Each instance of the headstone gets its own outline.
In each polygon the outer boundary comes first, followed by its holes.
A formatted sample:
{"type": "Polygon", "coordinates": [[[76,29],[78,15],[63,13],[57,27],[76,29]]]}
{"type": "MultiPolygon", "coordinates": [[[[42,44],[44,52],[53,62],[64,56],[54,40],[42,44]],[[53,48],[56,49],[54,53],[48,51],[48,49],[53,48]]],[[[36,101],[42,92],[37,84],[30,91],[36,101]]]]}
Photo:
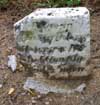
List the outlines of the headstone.
{"type": "Polygon", "coordinates": [[[16,38],[17,48],[19,52],[21,57],[25,58],[28,62],[26,63],[30,63],[34,70],[45,72],[49,73],[49,77],[61,78],[65,77],[66,78],[71,77],[75,77],[88,76],[90,73],[89,65],[90,53],[90,15],[88,10],[84,7],[79,7],[77,8],[54,8],[38,9],[29,15],[25,17],[21,20],[14,24],[16,38]]]}

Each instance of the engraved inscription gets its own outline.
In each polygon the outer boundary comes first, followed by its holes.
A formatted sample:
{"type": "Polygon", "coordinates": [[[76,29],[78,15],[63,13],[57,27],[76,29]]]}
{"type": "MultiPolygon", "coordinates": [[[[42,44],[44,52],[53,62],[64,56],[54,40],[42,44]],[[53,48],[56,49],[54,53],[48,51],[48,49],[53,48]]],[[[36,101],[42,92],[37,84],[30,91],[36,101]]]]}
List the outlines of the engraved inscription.
{"type": "Polygon", "coordinates": [[[72,51],[76,51],[77,50],[78,51],[82,51],[85,47],[85,45],[83,44],[71,44],[69,51],[72,49],[74,50],[72,51]]]}
{"type": "Polygon", "coordinates": [[[80,71],[78,72],[86,70],[84,69],[88,60],[90,57],[90,34],[89,17],[89,12],[86,11],[89,11],[85,8],[75,8],[75,12],[74,9],[74,8],[64,8],[54,8],[50,9],[40,9],[35,11],[35,13],[33,13],[30,15],[26,17],[14,25],[15,29],[17,46],[18,50],[20,53],[21,57],[25,58],[25,61],[26,59],[28,63],[31,63],[32,61],[32,67],[37,70],[43,70],[49,72],[47,73],[51,72],[55,74],[59,74],[62,72],[66,72],[65,74],[72,72],[78,71],[80,71]],[[84,14],[84,13],[88,13],[88,14],[84,14]]]}

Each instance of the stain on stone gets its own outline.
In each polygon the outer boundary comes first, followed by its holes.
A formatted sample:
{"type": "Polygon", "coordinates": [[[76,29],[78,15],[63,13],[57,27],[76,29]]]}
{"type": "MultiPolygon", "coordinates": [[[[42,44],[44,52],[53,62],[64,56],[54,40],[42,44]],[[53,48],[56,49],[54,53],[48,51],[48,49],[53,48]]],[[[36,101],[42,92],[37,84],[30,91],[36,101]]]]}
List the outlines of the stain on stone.
{"type": "Polygon", "coordinates": [[[88,11],[87,11],[83,14],[88,14],[88,11]]]}
{"type": "Polygon", "coordinates": [[[46,14],[49,16],[50,16],[53,14],[51,13],[46,14]]]}
{"type": "Polygon", "coordinates": [[[44,27],[47,23],[47,22],[43,20],[39,22],[36,22],[38,28],[40,28],[44,27]]]}
{"type": "Polygon", "coordinates": [[[59,50],[61,53],[65,51],[64,47],[60,47],[59,50]]]}
{"type": "Polygon", "coordinates": [[[18,50],[19,51],[24,51],[25,47],[26,46],[21,46],[17,43],[16,42],[16,47],[18,50]]]}
{"type": "Polygon", "coordinates": [[[79,11],[77,8],[76,11],[79,11]]]}
{"type": "Polygon", "coordinates": [[[31,39],[34,35],[35,34],[31,31],[21,31],[22,36],[25,37],[26,41],[28,39],[31,39]]]}
{"type": "Polygon", "coordinates": [[[28,53],[29,52],[29,48],[28,44],[25,48],[25,52],[28,53]]]}
{"type": "Polygon", "coordinates": [[[68,29],[66,29],[65,32],[68,32],[68,29]]]}
{"type": "Polygon", "coordinates": [[[43,31],[41,27],[39,30],[39,32],[41,32],[42,34],[43,31]]]}
{"type": "Polygon", "coordinates": [[[20,25],[16,25],[15,28],[15,30],[20,30],[20,25]]]}
{"type": "Polygon", "coordinates": [[[72,8],[71,10],[73,11],[75,9],[72,8]]]}
{"type": "Polygon", "coordinates": [[[60,26],[63,26],[65,24],[60,24],[60,26]]]}

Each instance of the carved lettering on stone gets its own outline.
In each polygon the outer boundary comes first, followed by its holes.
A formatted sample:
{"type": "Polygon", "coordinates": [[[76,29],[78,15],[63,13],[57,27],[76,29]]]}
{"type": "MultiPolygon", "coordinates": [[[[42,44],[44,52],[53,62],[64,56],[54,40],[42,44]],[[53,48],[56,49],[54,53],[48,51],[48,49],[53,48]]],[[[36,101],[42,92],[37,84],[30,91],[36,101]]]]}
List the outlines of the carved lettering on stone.
{"type": "Polygon", "coordinates": [[[75,71],[84,71],[87,62],[90,58],[90,35],[89,12],[86,8],[82,7],[78,7],[80,8],[57,8],[41,9],[37,10],[24,18],[18,22],[14,25],[15,29],[16,39],[17,47],[20,53],[22,52],[26,53],[26,57],[31,57],[32,61],[35,65],[41,65],[37,67],[40,69],[42,64],[43,67],[44,65],[46,71],[49,73],[51,68],[54,72],[55,73],[67,72],[69,73],[75,71]],[[84,13],[88,12],[87,13],[87,14],[84,13]]]}

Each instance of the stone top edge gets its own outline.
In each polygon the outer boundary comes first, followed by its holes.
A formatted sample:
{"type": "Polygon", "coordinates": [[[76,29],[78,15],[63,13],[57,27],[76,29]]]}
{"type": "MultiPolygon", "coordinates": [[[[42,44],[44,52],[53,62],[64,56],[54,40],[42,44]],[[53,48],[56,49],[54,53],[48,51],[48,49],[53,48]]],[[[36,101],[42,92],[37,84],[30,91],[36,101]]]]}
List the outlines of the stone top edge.
{"type": "Polygon", "coordinates": [[[64,8],[66,7],[62,8],[39,8],[34,11],[28,15],[26,16],[22,19],[15,23],[14,26],[18,25],[19,24],[24,20],[27,18],[30,19],[44,19],[49,18],[47,19],[54,18],[69,18],[67,17],[71,18],[69,17],[80,16],[85,16],[89,17],[89,10],[85,7],[73,7],[75,8],[68,7],[64,8]]]}
{"type": "MultiPolygon", "coordinates": [[[[80,12],[78,13],[83,12],[84,12],[88,11],[89,13],[88,9],[85,7],[65,7],[67,8],[64,7],[62,8],[39,8],[37,9],[33,12],[31,13],[35,13],[46,12],[55,12],[53,13],[58,12],[62,12],[60,13],[69,12],[70,13],[74,11],[76,13],[80,12]]],[[[49,14],[49,16],[50,16],[50,15],[49,14]]]]}

